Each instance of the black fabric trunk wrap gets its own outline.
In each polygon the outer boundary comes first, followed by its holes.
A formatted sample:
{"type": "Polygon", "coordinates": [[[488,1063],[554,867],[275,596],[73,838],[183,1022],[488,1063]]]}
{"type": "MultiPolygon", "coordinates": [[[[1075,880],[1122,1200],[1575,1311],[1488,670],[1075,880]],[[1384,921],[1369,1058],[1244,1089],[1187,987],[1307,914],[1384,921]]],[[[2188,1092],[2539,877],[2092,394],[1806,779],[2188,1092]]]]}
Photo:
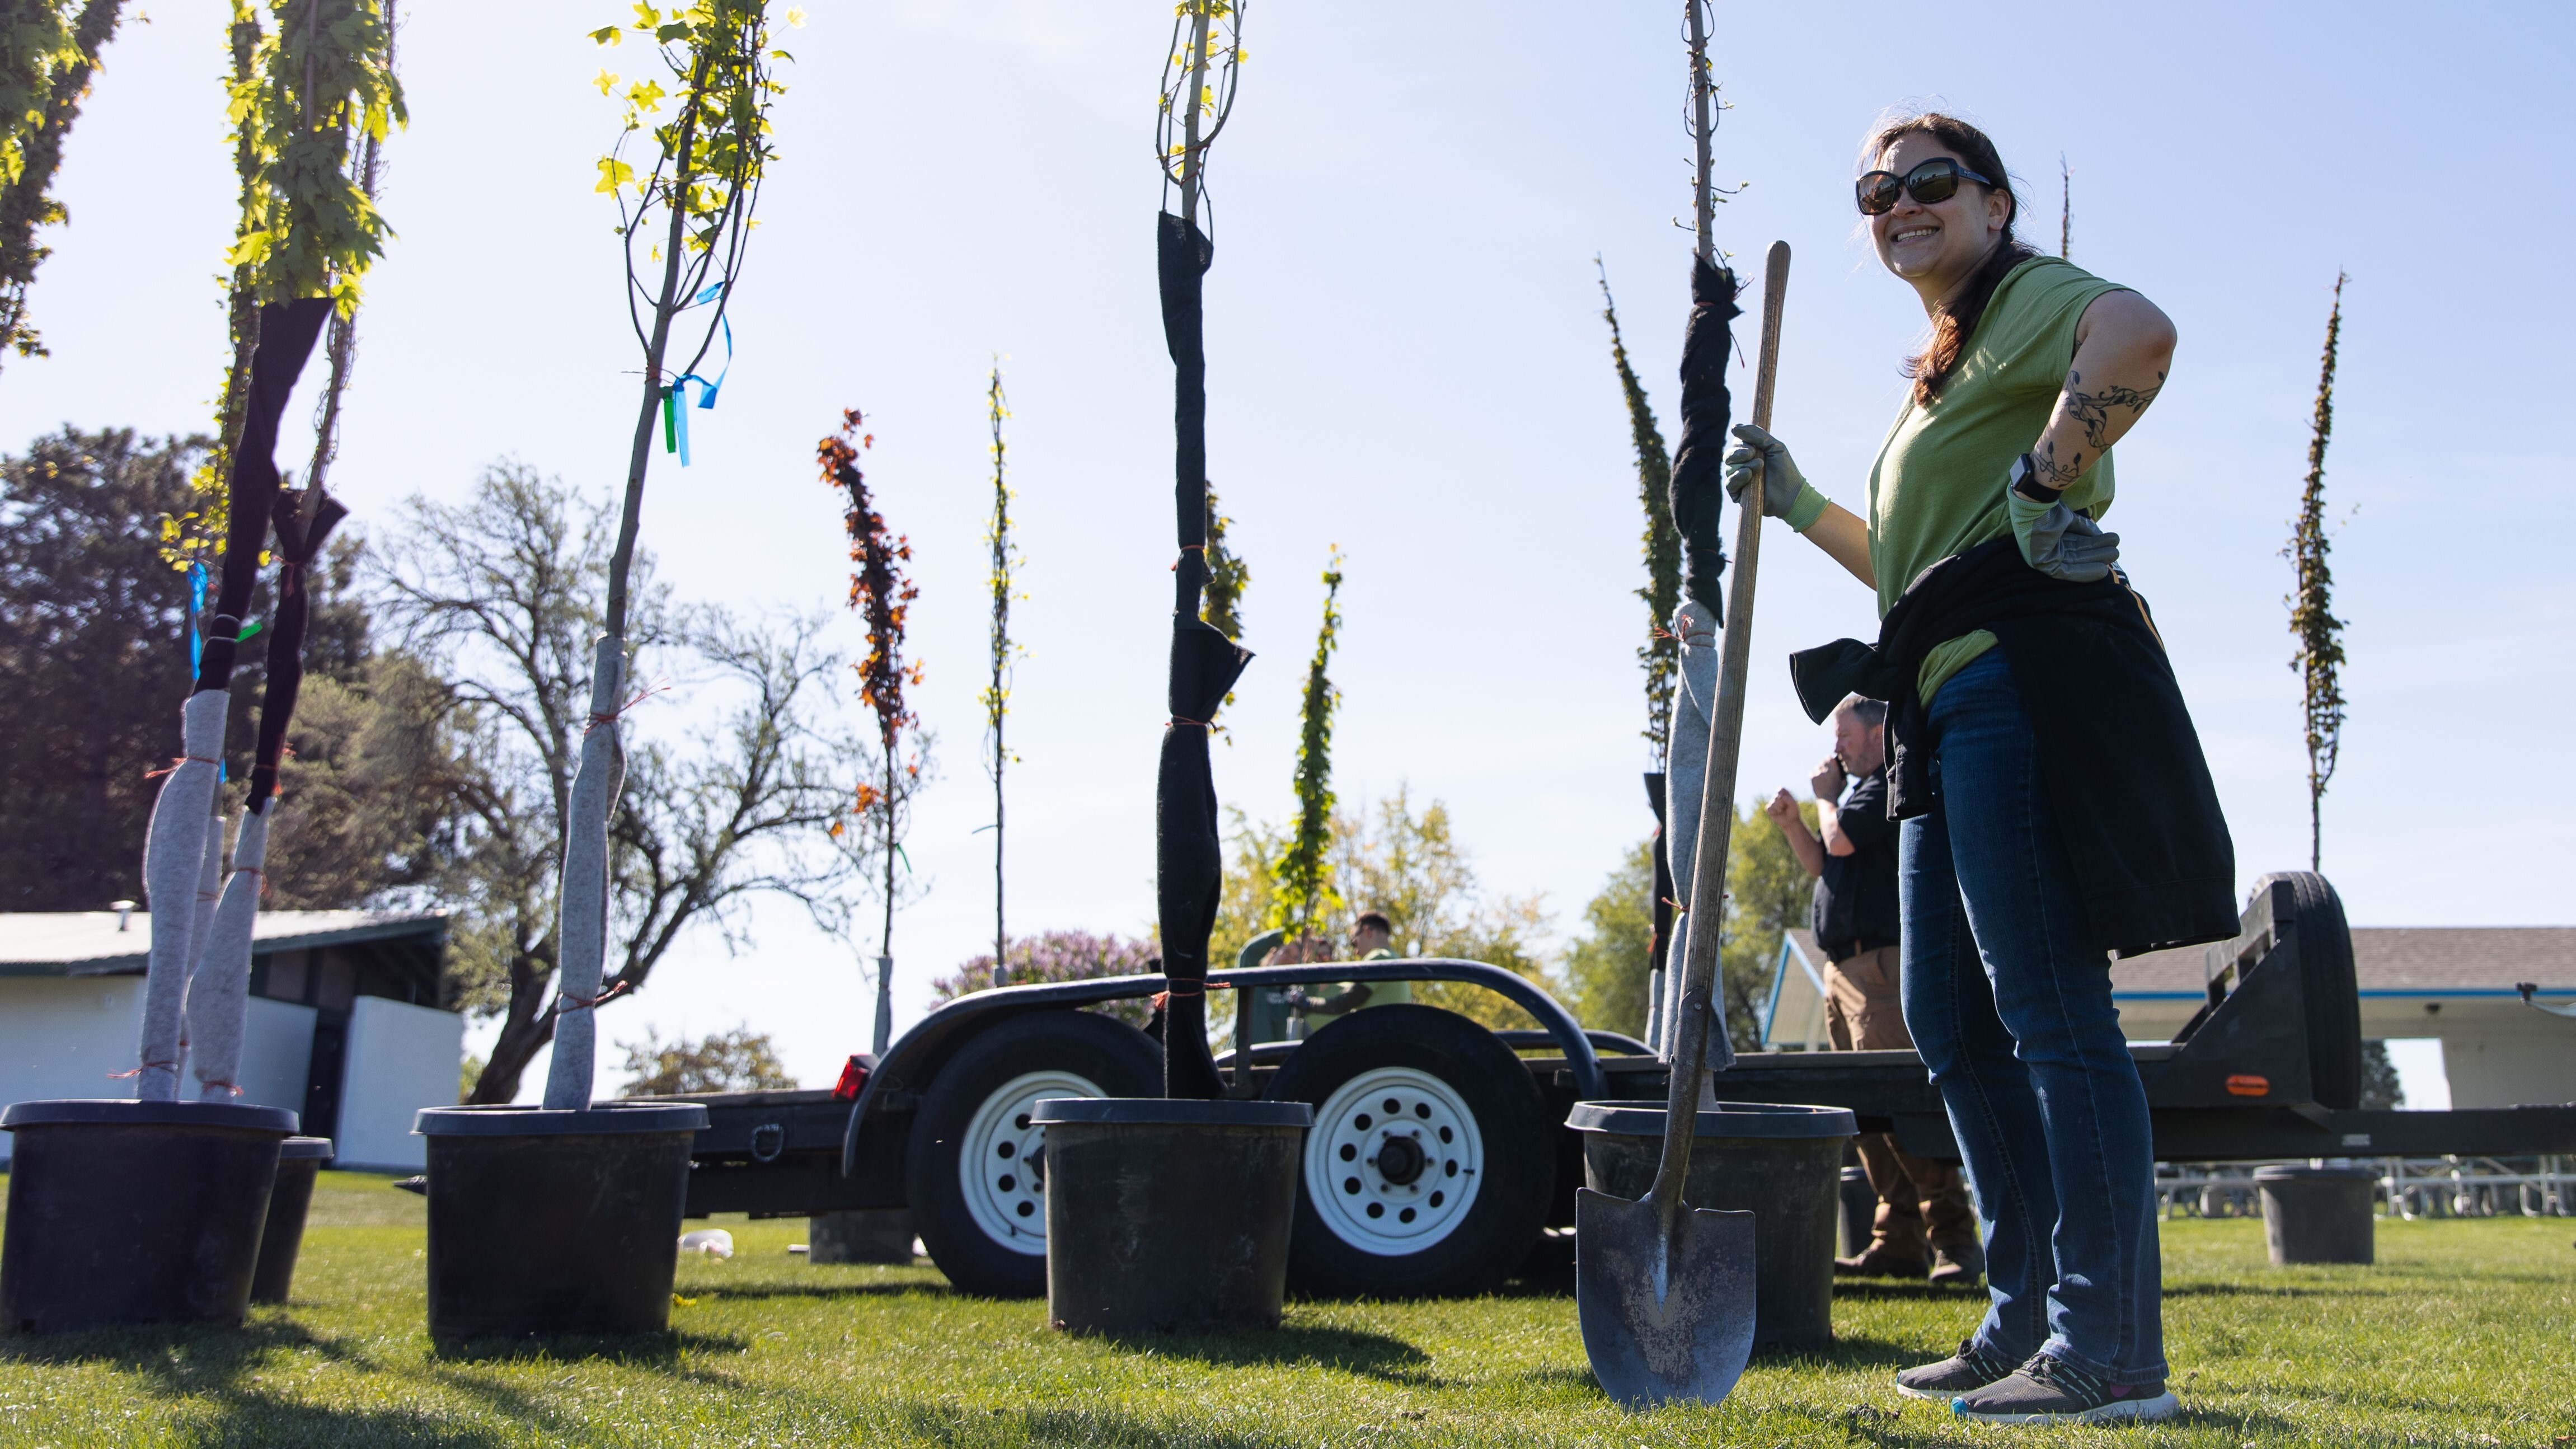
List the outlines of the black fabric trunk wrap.
{"type": "Polygon", "coordinates": [[[303,672],[301,655],[310,613],[310,566],[334,527],[347,513],[345,506],[325,492],[311,498],[310,517],[304,513],[305,495],[280,491],[273,506],[274,524],[280,547],[279,599],[270,631],[263,701],[247,801],[249,809],[265,814],[274,797],[288,729],[295,710],[303,672]]]}
{"type": "Polygon", "coordinates": [[[1725,374],[1733,348],[1730,323],[1740,312],[1735,299],[1740,288],[1733,272],[1694,256],[1692,279],[1693,304],[1686,330],[1681,366],[1681,429],[1670,482],[1670,509],[1682,548],[1685,594],[1708,608],[1718,623],[1724,624],[1722,576],[1726,563],[1721,530],[1721,511],[1725,500],[1721,459],[1727,450],[1731,403],[1725,374]]]}
{"type": "Polygon", "coordinates": [[[1652,840],[1652,883],[1650,972],[1663,969],[1667,961],[1671,928],[1673,923],[1675,886],[1670,869],[1667,838],[1666,794],[1667,778],[1663,772],[1649,772],[1643,778],[1657,824],[1652,840]]]}
{"type": "Polygon", "coordinates": [[[259,307],[259,339],[253,355],[241,434],[233,446],[227,483],[229,518],[226,546],[195,685],[197,691],[227,688],[236,660],[240,623],[248,608],[281,479],[274,457],[280,418],[334,304],[327,296],[259,307]]]}
{"type": "Polygon", "coordinates": [[[1178,544],[1167,691],[1169,717],[1158,763],[1156,807],[1158,921],[1164,973],[1170,985],[1163,1030],[1166,1097],[1215,1099],[1224,1090],[1207,1045],[1205,988],[1210,936],[1220,900],[1222,865],[1218,810],[1208,752],[1208,731],[1215,712],[1252,657],[1200,618],[1207,506],[1202,281],[1213,255],[1207,238],[1184,219],[1165,213],[1158,217],[1157,269],[1163,323],[1175,373],[1175,497],[1178,544]]]}

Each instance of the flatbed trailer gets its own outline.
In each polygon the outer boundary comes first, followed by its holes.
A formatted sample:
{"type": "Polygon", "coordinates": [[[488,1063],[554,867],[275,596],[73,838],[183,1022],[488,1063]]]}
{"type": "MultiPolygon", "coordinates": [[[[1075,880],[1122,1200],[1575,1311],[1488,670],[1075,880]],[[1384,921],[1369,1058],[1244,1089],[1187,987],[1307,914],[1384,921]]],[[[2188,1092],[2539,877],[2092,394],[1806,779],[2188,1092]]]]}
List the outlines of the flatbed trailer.
{"type": "MultiPolygon", "coordinates": [[[[1546,1227],[1569,1227],[1582,1170],[1580,1135],[1563,1125],[1578,1100],[1664,1101],[1668,1071],[1641,1041],[1585,1028],[1533,982],[1483,962],[1422,959],[1212,971],[1209,987],[1235,990],[1247,1033],[1254,992],[1327,982],[1452,980],[1491,989],[1531,1015],[1539,1029],[1494,1031],[1430,1006],[1385,1006],[1353,1013],[1305,1038],[1218,1056],[1229,1096],[1304,1100],[1314,1106],[1291,1250],[1292,1273],[1307,1291],[1388,1295],[1480,1292],[1513,1271],[1546,1227]]],[[[855,1102],[822,1091],[700,1095],[712,1121],[696,1142],[688,1211],[792,1215],[907,1207],[935,1262],[967,1291],[1027,1297],[1044,1292],[1043,1137],[1026,1122],[1028,1105],[1045,1096],[1160,1094],[1160,1045],[1130,1025],[1088,1008],[1155,995],[1165,978],[1141,975],[980,991],[943,1005],[873,1060],[855,1102]]],[[[2576,1153],[2576,1104],[2435,1113],[2360,1109],[2361,1042],[2349,935],[2339,900],[2321,876],[2289,873],[2260,882],[2233,940],[2208,947],[2207,1002],[2173,1041],[2130,1046],[2148,1094],[2159,1161],[2576,1153]]],[[[1744,1053],[1715,1080],[1719,1100],[1842,1106],[1921,1157],[1956,1161],[1957,1148],[1937,1092],[1913,1051],[1744,1053]]]]}

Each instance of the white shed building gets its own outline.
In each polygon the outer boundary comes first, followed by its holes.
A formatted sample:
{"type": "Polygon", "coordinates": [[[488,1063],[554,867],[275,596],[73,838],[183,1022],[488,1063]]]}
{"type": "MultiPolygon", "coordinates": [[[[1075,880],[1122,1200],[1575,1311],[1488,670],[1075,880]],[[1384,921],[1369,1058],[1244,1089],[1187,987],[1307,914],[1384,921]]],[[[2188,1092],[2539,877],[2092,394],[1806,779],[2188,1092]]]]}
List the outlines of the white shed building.
{"type": "MultiPolygon", "coordinates": [[[[424,1143],[409,1133],[414,1110],[456,1101],[463,1036],[462,1017],[436,1007],[448,924],[445,912],[271,911],[257,916],[240,1100],[297,1110],[305,1133],[335,1139],[340,1167],[417,1171],[425,1164],[424,1143]]],[[[148,914],[110,912],[0,913],[0,1103],[31,1099],[131,1096],[131,1082],[115,1076],[135,1065],[150,935],[148,914]]],[[[9,1134],[0,1133],[0,1161],[9,1152],[9,1134]]]]}

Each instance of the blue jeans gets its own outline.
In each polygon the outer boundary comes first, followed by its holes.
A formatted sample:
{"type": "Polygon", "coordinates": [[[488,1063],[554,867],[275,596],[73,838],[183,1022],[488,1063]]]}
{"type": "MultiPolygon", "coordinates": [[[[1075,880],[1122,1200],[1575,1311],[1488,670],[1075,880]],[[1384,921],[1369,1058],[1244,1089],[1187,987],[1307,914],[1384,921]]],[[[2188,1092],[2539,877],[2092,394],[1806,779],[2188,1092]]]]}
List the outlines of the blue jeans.
{"type": "Polygon", "coordinates": [[[2001,649],[1980,656],[1937,691],[1929,711],[1929,749],[1938,797],[1929,814],[1904,822],[1900,843],[1903,1013],[1959,1141],[1986,1243],[1991,1305],[1974,1338],[1980,1347],[2018,1361],[2037,1351],[2120,1382],[2164,1378],[2160,1272],[2149,1107],[2117,1020],[2106,953],[2089,946],[2080,899],[2040,776],[2033,732],[2001,649]]]}

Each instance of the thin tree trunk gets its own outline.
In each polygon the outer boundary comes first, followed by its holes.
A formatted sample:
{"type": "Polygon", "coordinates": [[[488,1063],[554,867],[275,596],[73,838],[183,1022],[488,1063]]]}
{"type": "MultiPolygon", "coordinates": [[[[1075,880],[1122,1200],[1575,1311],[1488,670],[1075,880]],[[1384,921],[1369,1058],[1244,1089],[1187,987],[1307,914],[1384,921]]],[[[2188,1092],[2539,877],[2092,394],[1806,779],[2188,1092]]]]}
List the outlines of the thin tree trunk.
{"type": "Polygon", "coordinates": [[[1201,162],[1199,151],[1199,132],[1202,96],[1205,92],[1208,43],[1211,21],[1208,7],[1201,3],[1196,9],[1192,23],[1192,54],[1184,120],[1184,151],[1182,163],[1182,199],[1185,233],[1195,232],[1197,208],[1197,180],[1201,162]]]}
{"type": "MultiPolygon", "coordinates": [[[[326,333],[325,348],[330,369],[317,420],[314,449],[305,480],[308,489],[321,489],[337,452],[337,436],[344,395],[354,362],[354,317],[335,313],[326,333]]],[[[363,142],[359,170],[360,189],[371,203],[377,198],[383,145],[370,133],[363,142]]],[[[394,46],[396,26],[395,0],[383,0],[387,42],[384,66],[390,73],[396,65],[394,46]]],[[[318,4],[309,14],[318,14],[318,4]]]]}
{"type": "Polygon", "coordinates": [[[993,985],[998,986],[1004,984],[1006,972],[1005,957],[1006,950],[1003,835],[1004,819],[1002,731],[998,719],[995,728],[996,752],[995,772],[996,808],[995,830],[996,840],[995,863],[995,949],[993,973],[993,985]]]}
{"type": "Polygon", "coordinates": [[[631,567],[637,538],[655,414],[661,402],[662,374],[685,252],[688,191],[692,183],[692,153],[709,59],[702,55],[690,86],[668,191],[663,277],[656,299],[616,546],[611,559],[604,634],[595,642],[588,724],[565,823],[564,868],[559,900],[562,958],[556,983],[555,1044],[544,1103],[550,1108],[584,1110],[590,1105],[596,1036],[595,1008],[602,997],[608,906],[607,827],[625,772],[619,723],[631,567]]]}
{"type": "Polygon", "coordinates": [[[991,562],[994,594],[991,649],[990,721],[993,734],[993,780],[995,792],[995,938],[991,984],[997,988],[1006,982],[1005,857],[1005,771],[1008,758],[1005,735],[1007,709],[1006,678],[1010,646],[1008,633],[1011,549],[1004,444],[1002,432],[1003,403],[998,365],[992,374],[988,404],[993,436],[995,501],[991,562]]]}
{"type": "Polygon", "coordinates": [[[1692,72],[1691,93],[1694,114],[1695,170],[1694,212],[1697,256],[1714,265],[1713,220],[1714,195],[1711,181],[1713,113],[1706,53],[1707,37],[1702,0],[1685,0],[1692,72]]]}
{"type": "Polygon", "coordinates": [[[878,969],[878,995],[872,1035],[872,1049],[881,1059],[891,1043],[891,936],[896,906],[896,871],[897,824],[895,794],[899,737],[890,731],[884,738],[885,788],[879,807],[884,813],[883,891],[884,913],[878,969]]]}

